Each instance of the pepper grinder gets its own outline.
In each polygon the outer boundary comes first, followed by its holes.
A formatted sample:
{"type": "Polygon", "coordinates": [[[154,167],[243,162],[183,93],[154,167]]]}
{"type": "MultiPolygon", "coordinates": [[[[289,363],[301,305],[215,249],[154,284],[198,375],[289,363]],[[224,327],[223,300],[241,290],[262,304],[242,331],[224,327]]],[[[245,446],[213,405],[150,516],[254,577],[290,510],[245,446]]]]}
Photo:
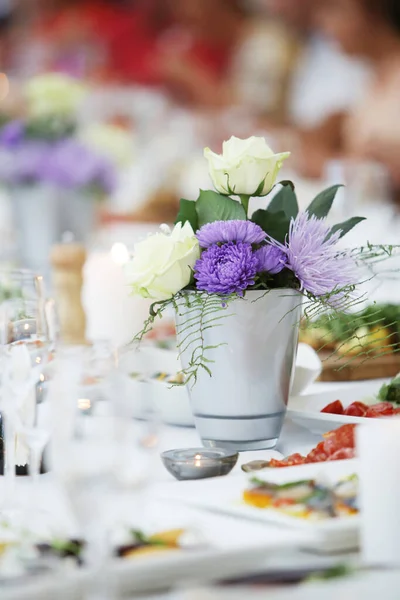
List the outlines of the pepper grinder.
{"type": "Polygon", "coordinates": [[[82,245],[75,243],[65,243],[53,246],[51,253],[51,259],[54,294],[57,305],[61,342],[67,345],[80,346],[86,344],[85,332],[86,326],[86,321],[81,299],[81,294],[83,282],[82,270],[86,259],[86,253],[85,249],[82,245]]]}

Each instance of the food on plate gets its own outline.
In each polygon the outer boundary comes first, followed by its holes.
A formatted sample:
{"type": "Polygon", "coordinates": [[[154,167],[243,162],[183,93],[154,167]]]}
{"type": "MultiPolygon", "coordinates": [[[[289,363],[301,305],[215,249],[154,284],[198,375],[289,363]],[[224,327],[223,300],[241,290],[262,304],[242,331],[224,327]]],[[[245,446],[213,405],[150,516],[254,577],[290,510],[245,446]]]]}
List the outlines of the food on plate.
{"type": "Polygon", "coordinates": [[[338,400],[329,404],[321,410],[321,413],[327,413],[331,414],[351,416],[371,418],[386,417],[400,414],[400,408],[396,408],[396,406],[390,402],[380,402],[370,405],[365,404],[359,401],[356,401],[350,404],[345,410],[340,400],[338,400]]]}
{"type": "Polygon", "coordinates": [[[323,435],[323,441],[319,442],[316,447],[309,452],[307,456],[303,456],[298,453],[293,454],[283,459],[271,459],[268,464],[269,467],[278,468],[313,463],[354,458],[355,454],[355,441],[354,430],[357,425],[351,424],[347,424],[338,428],[323,435]]]}
{"type": "Polygon", "coordinates": [[[155,373],[149,376],[146,376],[136,372],[133,372],[129,374],[131,378],[140,381],[140,382],[157,381],[163,382],[174,385],[180,385],[184,384],[184,377],[182,373],[177,373],[173,375],[168,373],[160,372],[155,373]]]}
{"type": "Polygon", "coordinates": [[[388,384],[383,384],[378,393],[378,397],[380,401],[386,401],[395,403],[400,405],[400,373],[388,384]]]}
{"type": "Polygon", "coordinates": [[[335,400],[335,401],[329,404],[324,408],[320,411],[322,412],[332,414],[344,414],[344,408],[342,402],[339,400],[335,400]]]}
{"type": "Polygon", "coordinates": [[[316,350],[336,351],[340,355],[357,355],[361,353],[376,354],[389,354],[400,351],[400,306],[391,304],[374,304],[357,313],[337,312],[333,315],[322,315],[312,323],[305,323],[300,332],[300,341],[308,344],[316,350]]]}
{"type": "Polygon", "coordinates": [[[313,520],[354,515],[358,512],[357,502],[358,490],[358,479],[356,475],[352,475],[330,486],[313,479],[296,481],[283,484],[276,484],[257,478],[250,479],[251,487],[243,492],[243,499],[246,504],[262,509],[273,509],[294,517],[313,520]]]}
{"type": "MultiPolygon", "coordinates": [[[[180,540],[187,531],[183,529],[175,529],[161,532],[148,536],[140,531],[132,530],[130,533],[130,539],[128,543],[116,547],[114,552],[117,557],[124,558],[133,558],[139,556],[181,549],[180,540]]],[[[50,543],[39,544],[37,548],[41,555],[46,556],[55,556],[59,558],[74,558],[80,565],[82,562],[82,553],[85,544],[82,540],[74,539],[68,540],[54,540],[50,543]]]]}

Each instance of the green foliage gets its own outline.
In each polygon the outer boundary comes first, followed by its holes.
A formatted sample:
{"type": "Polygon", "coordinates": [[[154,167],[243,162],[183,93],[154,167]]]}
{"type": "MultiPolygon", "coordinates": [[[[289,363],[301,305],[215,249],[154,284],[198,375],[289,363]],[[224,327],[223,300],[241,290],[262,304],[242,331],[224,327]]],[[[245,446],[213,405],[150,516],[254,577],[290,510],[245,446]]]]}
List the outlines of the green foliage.
{"type": "Polygon", "coordinates": [[[175,224],[181,222],[183,226],[188,220],[192,228],[195,233],[199,227],[198,222],[198,218],[196,208],[196,202],[184,199],[180,199],[180,206],[177,218],[175,224]]]}
{"type": "Polygon", "coordinates": [[[284,243],[289,230],[290,223],[290,219],[282,209],[276,212],[272,212],[268,209],[259,209],[253,213],[251,220],[258,225],[270,236],[279,242],[284,243]]]}
{"type": "Polygon", "coordinates": [[[319,193],[311,203],[307,209],[307,211],[310,216],[314,215],[316,217],[320,219],[326,217],[330,210],[338,190],[343,185],[334,185],[319,193]]]}
{"type": "Polygon", "coordinates": [[[27,139],[38,139],[50,141],[55,141],[72,135],[76,130],[76,123],[69,119],[54,117],[42,117],[29,121],[25,125],[25,134],[27,139]]]}
{"type": "Polygon", "coordinates": [[[345,235],[358,224],[364,220],[365,220],[365,217],[353,217],[341,223],[334,225],[331,230],[329,234],[328,238],[338,231],[342,231],[340,237],[343,237],[345,235]]]}
{"type": "Polygon", "coordinates": [[[276,213],[283,211],[288,219],[295,218],[299,211],[298,203],[293,184],[290,181],[280,182],[283,187],[279,191],[272,199],[268,206],[268,213],[276,213]]]}
{"type": "Polygon", "coordinates": [[[378,396],[379,401],[386,401],[395,403],[400,405],[400,373],[388,384],[383,384],[379,391],[378,396]]]}
{"type": "Polygon", "coordinates": [[[213,191],[204,191],[202,190],[195,204],[198,217],[198,226],[201,227],[205,224],[221,220],[246,220],[246,214],[242,205],[237,201],[213,191]]]}

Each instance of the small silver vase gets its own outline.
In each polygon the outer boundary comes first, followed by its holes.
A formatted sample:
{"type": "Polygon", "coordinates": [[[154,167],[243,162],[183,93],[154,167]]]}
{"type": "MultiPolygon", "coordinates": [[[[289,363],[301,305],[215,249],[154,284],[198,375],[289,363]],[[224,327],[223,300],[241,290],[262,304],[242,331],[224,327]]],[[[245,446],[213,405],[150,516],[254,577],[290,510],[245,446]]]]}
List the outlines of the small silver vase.
{"type": "MultiPolygon", "coordinates": [[[[302,296],[293,289],[279,289],[268,291],[248,291],[243,299],[237,299],[228,303],[226,317],[219,319],[223,312],[215,312],[215,321],[203,330],[204,345],[215,348],[206,351],[206,358],[215,362],[208,363],[212,377],[204,369],[199,369],[197,383],[188,383],[188,390],[197,430],[205,447],[219,447],[239,451],[273,448],[277,443],[285,416],[296,356],[302,296]]],[[[185,369],[189,365],[193,351],[198,344],[199,331],[198,320],[193,318],[193,303],[191,308],[182,300],[176,315],[178,342],[182,342],[182,363],[185,369]]]]}

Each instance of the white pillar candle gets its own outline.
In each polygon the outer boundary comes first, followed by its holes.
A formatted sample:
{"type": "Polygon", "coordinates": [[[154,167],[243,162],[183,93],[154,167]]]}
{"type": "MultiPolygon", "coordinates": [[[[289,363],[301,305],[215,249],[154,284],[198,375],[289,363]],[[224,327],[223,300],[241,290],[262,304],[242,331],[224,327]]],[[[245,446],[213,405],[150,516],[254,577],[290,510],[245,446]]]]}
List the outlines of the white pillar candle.
{"type": "Polygon", "coordinates": [[[129,343],[142,328],[149,311],[150,301],[130,296],[129,288],[123,272],[124,265],[129,259],[127,248],[122,244],[114,244],[110,252],[94,252],[90,254],[84,268],[84,283],[82,295],[82,300],[86,315],[86,337],[90,342],[101,341],[110,341],[116,348],[129,343]]]}
{"type": "Polygon", "coordinates": [[[379,420],[375,422],[358,426],[356,432],[357,451],[359,460],[361,524],[360,538],[363,561],[369,565],[384,566],[400,566],[400,419],[392,418],[379,420]]]}

